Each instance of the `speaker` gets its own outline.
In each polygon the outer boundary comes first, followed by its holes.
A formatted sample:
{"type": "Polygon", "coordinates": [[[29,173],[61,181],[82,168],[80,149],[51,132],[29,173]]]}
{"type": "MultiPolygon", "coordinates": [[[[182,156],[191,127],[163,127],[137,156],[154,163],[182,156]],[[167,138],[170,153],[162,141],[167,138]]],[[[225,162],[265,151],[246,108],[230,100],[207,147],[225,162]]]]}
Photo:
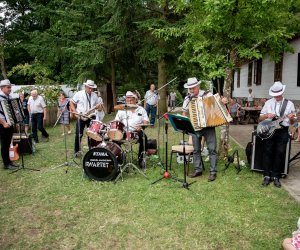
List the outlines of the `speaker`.
{"type": "Polygon", "coordinates": [[[25,154],[32,154],[33,152],[32,140],[31,136],[25,135],[27,134],[22,134],[14,133],[13,136],[13,145],[19,144],[18,145],[18,149],[19,153],[24,155],[25,154]]]}
{"type": "MultiPolygon", "coordinates": [[[[264,143],[263,140],[256,135],[256,132],[252,132],[252,139],[253,145],[252,149],[251,162],[251,170],[256,171],[264,171],[263,164],[264,147],[264,143]]],[[[289,162],[290,156],[291,140],[289,136],[289,139],[286,145],[284,166],[282,166],[281,173],[283,175],[287,175],[289,170],[289,162]]]]}

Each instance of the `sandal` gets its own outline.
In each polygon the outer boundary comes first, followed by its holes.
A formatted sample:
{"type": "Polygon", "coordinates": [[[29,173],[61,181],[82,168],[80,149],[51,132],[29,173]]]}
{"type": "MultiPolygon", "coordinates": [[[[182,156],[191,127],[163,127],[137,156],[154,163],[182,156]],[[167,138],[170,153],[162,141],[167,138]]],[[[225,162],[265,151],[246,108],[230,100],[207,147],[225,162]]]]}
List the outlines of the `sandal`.
{"type": "Polygon", "coordinates": [[[295,142],[300,142],[300,140],[296,139],[295,138],[295,142]]]}

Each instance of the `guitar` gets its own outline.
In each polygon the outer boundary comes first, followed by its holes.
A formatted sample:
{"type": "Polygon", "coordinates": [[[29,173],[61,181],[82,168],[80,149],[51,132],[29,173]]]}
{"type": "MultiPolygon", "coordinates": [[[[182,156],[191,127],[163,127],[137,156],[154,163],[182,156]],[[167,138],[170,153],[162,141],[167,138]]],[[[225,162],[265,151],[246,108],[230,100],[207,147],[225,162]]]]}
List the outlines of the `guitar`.
{"type": "Polygon", "coordinates": [[[9,150],[9,156],[11,161],[15,161],[19,159],[18,149],[18,145],[17,143],[14,147],[13,144],[13,140],[12,138],[9,150]]]}
{"type": "Polygon", "coordinates": [[[285,117],[280,117],[275,120],[273,120],[267,119],[260,122],[257,127],[257,134],[262,140],[271,138],[277,129],[281,129],[282,128],[281,123],[287,116],[283,116],[285,117]]]}

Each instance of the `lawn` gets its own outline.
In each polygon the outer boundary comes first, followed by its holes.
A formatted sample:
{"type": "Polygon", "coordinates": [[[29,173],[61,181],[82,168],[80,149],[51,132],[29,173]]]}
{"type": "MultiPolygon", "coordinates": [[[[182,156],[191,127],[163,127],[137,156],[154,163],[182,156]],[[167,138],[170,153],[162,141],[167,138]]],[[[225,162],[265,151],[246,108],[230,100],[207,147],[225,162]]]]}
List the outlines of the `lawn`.
{"type": "MultiPolygon", "coordinates": [[[[123,174],[123,179],[115,183],[90,181],[85,175],[79,159],[73,161],[71,157],[74,143],[74,134],[67,136],[68,160],[75,163],[68,167],[59,165],[65,163],[64,141],[59,127],[46,129],[50,135],[50,141],[36,144],[36,154],[24,156],[25,168],[35,168],[41,171],[21,170],[12,174],[2,168],[0,172],[1,191],[0,202],[0,249],[280,249],[282,240],[295,230],[297,220],[300,214],[300,205],[283,189],[276,188],[272,185],[266,188],[261,186],[261,175],[244,167],[238,175],[233,164],[223,173],[224,162],[219,161],[218,166],[219,170],[217,180],[212,183],[207,182],[208,171],[187,189],[182,188],[180,183],[170,179],[165,179],[151,186],[151,182],[162,176],[163,170],[157,157],[150,157],[147,161],[147,179],[139,174],[123,174]]],[[[168,145],[178,144],[182,138],[180,134],[169,128],[168,133],[168,145]]],[[[174,156],[172,175],[183,178],[183,165],[177,164],[174,156]]],[[[164,128],[160,127],[159,140],[162,158],[164,158],[165,149],[163,144],[164,128]]],[[[158,138],[158,128],[146,128],[147,138],[158,138]]],[[[239,149],[242,159],[245,158],[243,150],[239,149]]],[[[238,149],[235,144],[232,149],[238,149]]],[[[207,170],[209,163],[205,162],[207,170]]],[[[109,115],[106,120],[112,119],[109,115]]],[[[188,178],[189,183],[193,180],[188,178]]]]}

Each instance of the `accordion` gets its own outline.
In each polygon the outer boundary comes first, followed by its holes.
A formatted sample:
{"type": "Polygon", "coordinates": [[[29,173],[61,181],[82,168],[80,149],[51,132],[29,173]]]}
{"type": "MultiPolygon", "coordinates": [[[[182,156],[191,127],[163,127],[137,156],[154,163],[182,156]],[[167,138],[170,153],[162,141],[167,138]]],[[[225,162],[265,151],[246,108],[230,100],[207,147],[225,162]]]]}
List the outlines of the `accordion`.
{"type": "Polygon", "coordinates": [[[225,106],[222,102],[219,94],[215,94],[215,95],[198,99],[200,98],[194,98],[190,101],[189,106],[190,120],[196,132],[206,127],[214,127],[219,126],[232,121],[232,119],[225,106]]]}
{"type": "Polygon", "coordinates": [[[14,125],[18,123],[22,123],[24,120],[24,115],[23,108],[18,98],[14,98],[14,99],[5,100],[1,100],[0,103],[0,111],[5,117],[6,121],[10,126],[14,125]]]}

